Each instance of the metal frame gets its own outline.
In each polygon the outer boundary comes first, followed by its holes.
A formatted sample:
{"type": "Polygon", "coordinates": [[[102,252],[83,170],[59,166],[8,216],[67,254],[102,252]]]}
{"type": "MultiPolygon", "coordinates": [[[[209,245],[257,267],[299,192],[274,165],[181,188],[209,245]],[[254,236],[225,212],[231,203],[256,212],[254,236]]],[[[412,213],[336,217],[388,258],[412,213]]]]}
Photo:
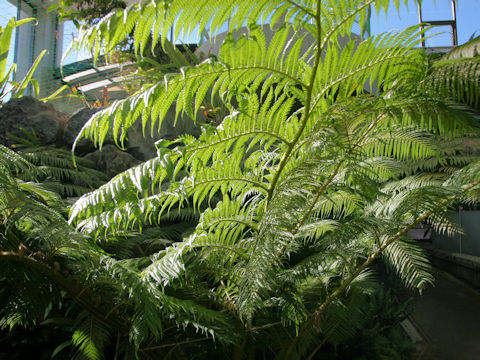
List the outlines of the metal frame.
{"type": "MultiPolygon", "coordinates": [[[[456,19],[456,9],[455,0],[451,0],[452,14],[452,20],[437,20],[433,21],[429,20],[425,21],[423,20],[421,4],[420,2],[417,3],[418,11],[418,16],[420,27],[423,31],[425,25],[432,26],[450,26],[452,31],[452,46],[457,46],[458,44],[457,24],[456,19]]],[[[421,35],[421,42],[422,48],[426,48],[425,39],[425,35],[422,31],[421,35]]]]}

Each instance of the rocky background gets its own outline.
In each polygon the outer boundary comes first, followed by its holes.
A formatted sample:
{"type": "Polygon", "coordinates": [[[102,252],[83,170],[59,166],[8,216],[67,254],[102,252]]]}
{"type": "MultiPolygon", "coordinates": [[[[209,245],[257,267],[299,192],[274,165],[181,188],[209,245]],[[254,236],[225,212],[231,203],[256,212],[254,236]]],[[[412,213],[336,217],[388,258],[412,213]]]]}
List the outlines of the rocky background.
{"type": "MultiPolygon", "coordinates": [[[[23,130],[36,136],[40,145],[67,149],[71,149],[75,139],[85,123],[102,108],[81,108],[70,116],[55,109],[53,105],[42,102],[30,96],[10,100],[0,108],[0,144],[13,148],[18,141],[10,136],[25,138],[23,130]]],[[[76,148],[76,155],[87,158],[95,163],[97,169],[103,171],[112,176],[156,155],[155,142],[162,139],[171,140],[182,134],[189,134],[195,136],[199,136],[201,132],[199,124],[206,121],[203,113],[198,114],[199,119],[197,124],[191,119],[186,116],[180,117],[175,124],[175,112],[172,108],[162,124],[160,131],[152,136],[148,134],[144,138],[140,122],[129,131],[127,139],[127,150],[123,151],[115,146],[112,137],[108,138],[101,150],[96,149],[89,139],[81,139],[76,148]]]]}

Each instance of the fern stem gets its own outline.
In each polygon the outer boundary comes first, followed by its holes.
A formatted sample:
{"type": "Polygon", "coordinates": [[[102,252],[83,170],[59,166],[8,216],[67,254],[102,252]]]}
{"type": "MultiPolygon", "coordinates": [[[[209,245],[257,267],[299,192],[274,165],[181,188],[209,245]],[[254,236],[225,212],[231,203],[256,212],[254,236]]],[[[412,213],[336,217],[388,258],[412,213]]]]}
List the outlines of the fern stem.
{"type": "MultiPolygon", "coordinates": [[[[296,144],[303,133],[311,113],[312,97],[315,80],[321,61],[321,53],[319,49],[317,49],[313,68],[308,87],[306,87],[306,93],[307,93],[304,112],[303,115],[303,119],[299,128],[292,141],[288,143],[287,148],[282,157],[273,178],[267,193],[267,197],[265,205],[265,210],[266,210],[273,196],[273,194],[280,176],[290,157],[296,144]]],[[[321,0],[317,1],[317,11],[314,17],[316,21],[317,38],[320,39],[322,34],[320,13],[321,15],[321,0]]]]}
{"type": "Polygon", "coordinates": [[[298,8],[307,14],[313,17],[315,17],[315,13],[312,12],[307,8],[297,3],[292,0],[285,0],[286,2],[291,4],[294,7],[298,8]]]}
{"type": "Polygon", "coordinates": [[[117,334],[115,347],[115,351],[114,358],[113,360],[118,360],[119,349],[120,341],[120,335],[118,332],[117,334]]]}
{"type": "Polygon", "coordinates": [[[277,321],[279,322],[270,323],[252,328],[248,330],[251,331],[256,331],[268,328],[275,326],[281,325],[282,323],[281,321],[277,321]]]}
{"type": "Polygon", "coordinates": [[[340,168],[346,160],[347,159],[342,159],[336,166],[332,172],[327,180],[317,192],[316,195],[309,208],[305,213],[301,219],[297,224],[295,228],[291,233],[294,235],[297,233],[306,220],[313,210],[320,197],[326,190],[340,170],[340,168]]]}
{"type": "Polygon", "coordinates": [[[320,51],[324,51],[323,50],[328,41],[335,32],[349,20],[357,16],[360,11],[361,11],[374,2],[376,0],[368,0],[365,4],[360,7],[356,8],[355,7],[355,11],[343,18],[340,22],[336,24],[334,28],[325,35],[324,39],[320,40],[320,39],[317,40],[321,41],[320,47],[320,51]]]}
{"type": "Polygon", "coordinates": [[[379,122],[384,116],[382,115],[376,118],[368,127],[365,132],[361,135],[355,145],[349,148],[347,152],[345,157],[340,161],[339,161],[327,180],[317,192],[316,195],[309,208],[305,213],[299,222],[296,227],[291,233],[295,235],[299,230],[313,210],[318,201],[320,197],[327,189],[339,171],[344,162],[347,160],[348,155],[352,154],[355,150],[363,141],[367,136],[376,126],[379,122]]]}
{"type": "Polygon", "coordinates": [[[139,349],[140,352],[144,352],[151,351],[164,348],[170,347],[187,344],[198,342],[206,341],[209,340],[213,340],[213,338],[204,338],[200,339],[197,339],[181,341],[179,342],[166,344],[150,347],[139,349]]]}

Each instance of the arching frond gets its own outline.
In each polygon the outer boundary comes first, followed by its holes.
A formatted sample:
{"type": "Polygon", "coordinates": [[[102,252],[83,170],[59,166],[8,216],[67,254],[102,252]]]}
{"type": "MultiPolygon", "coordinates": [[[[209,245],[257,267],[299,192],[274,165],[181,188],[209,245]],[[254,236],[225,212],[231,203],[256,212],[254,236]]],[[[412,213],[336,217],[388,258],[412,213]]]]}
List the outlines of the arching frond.
{"type": "Polygon", "coordinates": [[[425,80],[424,91],[430,94],[458,103],[462,103],[477,109],[480,107],[480,93],[479,89],[480,81],[480,56],[472,58],[449,59],[437,61],[433,64],[430,76],[425,80]]]}
{"type": "Polygon", "coordinates": [[[74,347],[79,348],[73,358],[79,360],[83,359],[94,360],[99,360],[104,359],[105,351],[104,347],[110,336],[110,332],[108,328],[106,328],[104,324],[87,314],[84,314],[77,319],[79,324],[72,337],[72,343],[74,347]]]}
{"type": "Polygon", "coordinates": [[[476,56],[480,55],[480,35],[463,44],[458,46],[448,52],[443,58],[443,60],[449,60],[463,58],[472,58],[476,56]]]}
{"type": "Polygon", "coordinates": [[[397,87],[409,82],[412,78],[416,78],[422,72],[424,55],[420,52],[411,50],[418,41],[418,30],[414,27],[395,34],[387,34],[369,38],[359,43],[357,39],[351,39],[343,47],[332,45],[326,48],[320,71],[317,75],[314,90],[317,95],[315,102],[319,101],[321,97],[327,95],[340,101],[355,93],[360,94],[367,90],[374,92],[372,86],[375,82],[382,85],[384,90],[388,91],[393,87],[397,87]]]}
{"type": "MultiPolygon", "coordinates": [[[[163,157],[158,157],[147,161],[116,176],[108,183],[100,187],[92,193],[86,194],[79,199],[72,208],[70,216],[71,222],[77,222],[98,216],[102,216],[105,220],[110,219],[115,219],[115,216],[120,216],[119,222],[129,223],[133,213],[137,216],[141,214],[145,215],[146,220],[151,214],[152,209],[147,206],[154,200],[151,195],[157,193],[157,188],[161,188],[163,183],[174,177],[176,164],[178,160],[178,155],[172,155],[166,152],[163,157]],[[136,189],[135,193],[131,193],[131,189],[136,189]],[[112,212],[110,216],[108,212],[112,212]]],[[[95,225],[96,221],[87,227],[91,231],[102,225],[100,218],[100,222],[95,225]]]]}
{"type": "Polygon", "coordinates": [[[411,241],[404,239],[393,242],[385,251],[384,256],[388,262],[395,270],[397,274],[405,285],[409,288],[418,290],[420,292],[433,283],[434,279],[431,273],[431,268],[428,259],[421,249],[411,241]]]}

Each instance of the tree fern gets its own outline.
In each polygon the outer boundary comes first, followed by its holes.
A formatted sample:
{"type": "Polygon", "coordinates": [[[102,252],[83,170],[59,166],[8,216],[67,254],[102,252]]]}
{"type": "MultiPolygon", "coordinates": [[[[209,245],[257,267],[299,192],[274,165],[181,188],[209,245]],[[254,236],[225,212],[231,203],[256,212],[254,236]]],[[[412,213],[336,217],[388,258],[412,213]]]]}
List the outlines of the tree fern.
{"type": "MultiPolygon", "coordinates": [[[[175,35],[192,32],[194,24],[215,34],[227,21],[230,27],[217,57],[184,67],[93,116],[80,132],[101,147],[108,131],[112,129],[118,145],[123,147],[130,127],[140,120],[145,131],[158,129],[172,105],[178,118],[184,112],[192,117],[208,97],[221,101],[227,115],[214,125],[205,124],[198,139],[187,135],[174,140],[157,142],[158,156],[114,177],[111,181],[84,195],[71,207],[69,222],[78,232],[68,229],[51,256],[70,272],[66,280],[77,280],[82,290],[74,291],[83,310],[118,333],[124,342],[131,341],[138,354],[165,356],[171,343],[193,350],[195,342],[217,340],[220,345],[211,352],[236,359],[253,354],[262,346],[261,334],[276,333],[280,338],[270,343],[269,353],[288,359],[314,357],[321,347],[340,344],[356,335],[369,315],[368,299],[377,287],[370,271],[375,259],[385,256],[406,286],[421,290],[431,281],[426,260],[418,249],[403,240],[408,230],[425,220],[446,231],[457,230],[445,214],[450,205],[478,200],[478,161],[463,140],[479,133],[473,116],[451,105],[452,98],[436,87],[426,88],[431,71],[428,57],[416,48],[420,31],[415,28],[362,40],[351,31],[356,20],[362,25],[372,1],[305,1],[261,0],[254,3],[204,0],[192,4],[186,1],[141,3],[111,14],[83,33],[80,42],[98,55],[103,45],[107,55],[133,31],[136,54],[141,59],[148,44],[163,43],[173,22],[175,35]],[[169,226],[178,222],[182,231],[171,233],[169,226]],[[274,35],[267,41],[267,18],[274,35]],[[93,309],[85,299],[99,299],[93,309]],[[77,248],[70,256],[65,249],[77,248]]],[[[388,7],[388,1],[380,1],[377,10],[388,7]]],[[[87,344],[79,333],[78,344],[87,344]]]]}
{"type": "MultiPolygon", "coordinates": [[[[412,225],[427,218],[446,226],[446,217],[432,216],[445,198],[456,198],[460,195],[454,187],[441,187],[446,178],[424,173],[425,180],[412,178],[403,192],[386,192],[385,182],[393,190],[393,182],[411,172],[404,167],[417,162],[418,169],[428,169],[427,161],[440,157],[439,139],[459,137],[475,129],[471,117],[442,102],[442,96],[415,92],[418,81],[426,77],[428,62],[423,53],[412,48],[418,41],[418,32],[414,27],[399,34],[388,34],[360,41],[354,36],[340,44],[340,37],[350,33],[355,17],[363,17],[369,2],[328,7],[327,3],[297,3],[279,2],[258,3],[248,10],[241,4],[210,2],[193,7],[178,3],[168,8],[149,4],[127,8],[128,17],[115,13],[83,35],[82,42],[93,47],[103,38],[107,47],[115,45],[124,35],[119,23],[134,27],[137,56],[141,56],[148,36],[161,38],[162,30],[175,18],[180,29],[184,21],[195,19],[202,31],[207,22],[202,20],[207,15],[213,32],[230,17],[230,33],[223,43],[217,60],[210,59],[194,67],[184,67],[180,74],[168,74],[164,80],[98,114],[82,130],[81,136],[88,136],[101,146],[106,129],[112,127],[121,144],[134,119],[141,115],[144,127],[151,118],[152,127],[159,126],[171,105],[176,106],[177,117],[183,111],[193,116],[208,94],[220,94],[230,113],[216,129],[206,126],[200,139],[186,137],[173,142],[159,144],[160,156],[119,176],[106,186],[82,198],[72,209],[71,220],[83,227],[90,221],[109,232],[122,227],[151,225],[149,218],[180,209],[189,201],[202,214],[195,233],[157,254],[143,273],[144,278],[167,288],[188,275],[189,256],[198,256],[205,264],[229,257],[225,265],[236,271],[233,304],[236,313],[251,326],[284,282],[278,280],[308,244],[316,244],[311,259],[321,259],[323,253],[342,279],[338,288],[309,310],[323,312],[326,305],[336,303],[343,292],[370,262],[398,239],[412,225]],[[252,14],[266,14],[280,20],[271,41],[266,40],[262,25],[250,25],[247,32],[233,33],[252,14]],[[373,223],[370,232],[360,226],[381,214],[385,220],[373,223]],[[372,259],[360,265],[370,250],[372,259]],[[361,95],[367,89],[375,95],[361,95]],[[176,6],[182,6],[182,12],[176,13],[176,6]]],[[[397,254],[389,258],[401,269],[410,261],[403,280],[420,288],[430,280],[422,268],[422,258],[397,254]]],[[[305,326],[311,322],[292,312],[292,323],[305,326]]],[[[305,300],[300,295],[293,307],[301,309],[305,300]]],[[[399,181],[407,184],[409,177],[399,181]]]]}

